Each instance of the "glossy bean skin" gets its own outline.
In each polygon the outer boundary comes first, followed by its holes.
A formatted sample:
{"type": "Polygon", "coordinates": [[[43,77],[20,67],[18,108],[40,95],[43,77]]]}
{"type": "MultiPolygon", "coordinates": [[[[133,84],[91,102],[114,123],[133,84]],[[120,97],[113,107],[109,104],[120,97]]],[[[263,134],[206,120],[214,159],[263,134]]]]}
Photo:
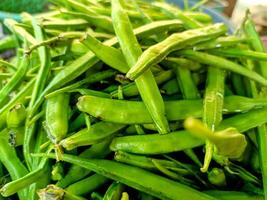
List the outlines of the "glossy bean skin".
{"type": "Polygon", "coordinates": [[[115,124],[107,122],[100,122],[91,126],[89,130],[86,128],[61,141],[60,144],[61,145],[68,150],[74,149],[75,148],[79,146],[84,146],[93,144],[98,143],[102,141],[111,136],[118,131],[125,127],[125,125],[119,124],[115,124]]]}
{"type": "MultiPolygon", "coordinates": [[[[136,101],[118,100],[103,98],[92,96],[84,96],[79,98],[77,106],[80,111],[85,112],[97,118],[101,118],[102,120],[116,123],[131,124],[151,124],[153,121],[145,107],[145,105],[141,102],[136,101]],[[138,118],[134,116],[139,116],[138,118]]],[[[185,119],[187,117],[192,116],[197,117],[201,117],[203,112],[202,109],[202,100],[178,100],[176,101],[165,101],[166,113],[168,120],[173,121],[185,119]]],[[[256,108],[262,107],[266,105],[266,101],[263,99],[256,100],[244,97],[238,96],[227,96],[225,100],[223,112],[226,113],[230,113],[246,111],[256,108]]]]}
{"type": "MultiPolygon", "coordinates": [[[[142,53],[141,48],[133,32],[131,23],[127,15],[122,6],[120,1],[116,0],[112,0],[112,17],[114,29],[119,41],[122,51],[127,63],[130,68],[137,62],[138,58],[142,53]]],[[[165,134],[169,132],[168,122],[165,116],[165,110],[163,100],[155,80],[151,71],[147,70],[143,75],[138,78],[135,82],[142,98],[152,118],[158,129],[160,134],[165,134]]]]}
{"type": "MultiPolygon", "coordinates": [[[[134,188],[152,195],[158,197],[162,199],[178,199],[176,198],[188,199],[192,198],[193,199],[206,200],[210,199],[211,200],[216,198],[211,197],[179,183],[157,175],[142,169],[127,165],[118,163],[110,160],[84,159],[69,155],[63,155],[63,160],[67,161],[93,171],[114,180],[119,181],[134,188]],[[137,177],[143,177],[142,181],[137,177]]],[[[52,158],[56,157],[52,154],[39,154],[39,156],[47,156],[52,158]]],[[[164,137],[166,135],[159,135],[164,137]]]]}
{"type": "Polygon", "coordinates": [[[212,39],[224,34],[226,30],[225,26],[221,24],[216,24],[203,28],[195,29],[173,34],[161,42],[148,48],[140,57],[137,62],[130,70],[127,74],[127,78],[134,79],[136,78],[151,66],[156,64],[163,60],[170,52],[176,51],[185,47],[189,45],[190,46],[207,40],[212,39]]]}

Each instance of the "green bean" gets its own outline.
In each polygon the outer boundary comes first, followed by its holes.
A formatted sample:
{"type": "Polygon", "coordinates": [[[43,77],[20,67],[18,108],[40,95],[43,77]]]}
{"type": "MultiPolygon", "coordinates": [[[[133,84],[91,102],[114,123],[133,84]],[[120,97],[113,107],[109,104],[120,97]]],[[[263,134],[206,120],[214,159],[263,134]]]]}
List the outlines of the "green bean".
{"type": "Polygon", "coordinates": [[[181,168],[175,163],[171,161],[160,159],[156,159],[149,157],[131,154],[121,151],[116,151],[115,154],[114,159],[117,161],[135,166],[149,170],[153,170],[155,171],[157,169],[153,163],[152,160],[156,160],[156,162],[161,163],[159,164],[170,170],[172,170],[182,175],[187,175],[191,173],[188,170],[181,168]]]}
{"type": "Polygon", "coordinates": [[[105,122],[100,122],[91,126],[89,130],[86,128],[66,138],[60,142],[60,146],[61,145],[68,150],[70,150],[80,146],[84,146],[93,144],[98,143],[104,140],[123,128],[126,126],[121,124],[116,124],[105,122]]]}
{"type": "Polygon", "coordinates": [[[24,55],[22,59],[21,64],[19,65],[17,70],[7,84],[2,88],[1,87],[0,94],[0,105],[1,107],[4,106],[5,101],[8,96],[10,92],[12,92],[17,85],[23,80],[25,76],[29,66],[29,59],[27,55],[24,55]]]}
{"type": "MultiPolygon", "coordinates": [[[[208,76],[207,83],[205,91],[205,96],[203,102],[203,122],[210,130],[214,132],[216,130],[222,119],[223,112],[224,96],[224,87],[225,75],[225,71],[221,70],[222,69],[214,68],[210,67],[208,70],[208,76]]],[[[204,163],[201,169],[202,172],[207,172],[210,163],[213,155],[213,149],[214,147],[212,143],[208,140],[207,139],[205,148],[206,148],[204,163]]]]}
{"type": "Polygon", "coordinates": [[[232,71],[246,77],[259,83],[265,86],[267,86],[267,80],[261,76],[257,73],[249,70],[240,65],[226,59],[216,56],[205,53],[193,51],[194,50],[184,50],[179,53],[179,54],[191,59],[196,60],[201,63],[209,65],[209,66],[223,69],[232,71]]]}
{"type": "Polygon", "coordinates": [[[67,133],[68,129],[68,113],[69,99],[69,95],[64,94],[60,94],[58,95],[47,99],[46,112],[46,120],[45,124],[47,132],[49,138],[54,144],[58,144],[60,141],[64,139],[67,133]]]}
{"type": "Polygon", "coordinates": [[[192,30],[185,31],[181,33],[175,33],[170,36],[161,42],[148,48],[140,57],[135,65],[131,68],[127,74],[127,78],[134,79],[136,78],[151,66],[156,64],[163,60],[168,54],[174,51],[182,49],[188,46],[194,45],[200,42],[206,41],[217,37],[226,33],[226,27],[222,24],[216,24],[212,25],[206,27],[192,30]]]}
{"type": "Polygon", "coordinates": [[[177,131],[171,133],[162,135],[158,134],[141,135],[127,136],[114,138],[110,146],[111,150],[116,151],[120,150],[125,151],[130,153],[143,154],[160,154],[174,152],[197,147],[203,145],[203,141],[192,136],[188,132],[184,131],[177,131]]]}
{"type": "Polygon", "coordinates": [[[113,182],[109,187],[106,192],[103,198],[103,200],[120,200],[120,199],[122,195],[122,193],[125,187],[124,186],[124,185],[118,182],[113,182]]]}
{"type": "Polygon", "coordinates": [[[233,84],[233,88],[236,94],[241,96],[245,96],[245,94],[246,96],[245,91],[243,87],[244,83],[243,77],[241,75],[233,73],[234,74],[229,75],[231,76],[231,79],[233,84]]]}
{"type": "MultiPolygon", "coordinates": [[[[138,89],[135,83],[133,82],[122,86],[123,95],[126,97],[130,97],[135,96],[139,94],[138,89]]],[[[167,81],[171,78],[173,77],[173,72],[170,70],[165,71],[161,72],[155,76],[155,80],[157,83],[159,85],[167,81]]],[[[117,97],[118,93],[118,91],[116,90],[110,93],[112,97],[117,97]]]]}
{"type": "MultiPolygon", "coordinates": [[[[87,113],[93,116],[102,120],[116,123],[131,124],[151,124],[153,121],[145,107],[145,105],[141,102],[136,101],[118,100],[103,98],[92,96],[84,96],[79,98],[77,105],[79,110],[87,113]],[[139,116],[138,118],[135,116],[139,116]]],[[[168,120],[173,121],[184,119],[189,116],[200,117],[202,116],[202,100],[178,100],[174,101],[166,101],[165,104],[166,109],[166,113],[168,120]]],[[[226,96],[225,99],[223,112],[226,113],[240,112],[244,112],[250,110],[254,108],[264,107],[266,105],[266,101],[263,99],[252,99],[244,97],[238,96],[226,96]]]]}
{"type": "Polygon", "coordinates": [[[213,190],[209,190],[211,191],[206,191],[204,192],[212,196],[217,197],[219,196],[222,200],[237,200],[235,199],[242,200],[264,200],[264,197],[260,195],[255,195],[247,193],[236,191],[225,191],[213,190]]]}
{"type": "MultiPolygon", "coordinates": [[[[63,160],[64,160],[96,172],[102,175],[120,182],[139,190],[160,198],[163,199],[176,199],[181,197],[181,194],[184,199],[197,199],[201,200],[212,199],[216,199],[195,190],[179,183],[162,177],[139,168],[107,160],[94,160],[84,159],[69,155],[63,155],[63,160]],[[142,180],[138,179],[142,176],[142,180]]],[[[38,156],[45,156],[53,158],[56,157],[52,154],[39,154],[38,156]]],[[[165,136],[167,135],[158,135],[159,136],[165,136]]]]}
{"type": "Polygon", "coordinates": [[[121,51],[113,47],[106,46],[96,39],[89,34],[86,34],[86,35],[82,41],[83,44],[88,47],[91,51],[95,53],[98,58],[111,67],[121,72],[125,73],[127,72],[129,68],[121,51]]]}
{"type": "Polygon", "coordinates": [[[195,51],[196,50],[202,50],[213,49],[217,49],[234,46],[239,44],[242,43],[247,42],[247,40],[246,38],[242,38],[235,36],[231,36],[232,35],[228,36],[222,36],[215,39],[209,40],[211,41],[206,41],[198,44],[193,47],[195,51]]]}
{"type": "MultiPolygon", "coordinates": [[[[168,122],[165,116],[165,110],[162,97],[161,96],[155,80],[151,71],[147,70],[143,75],[138,78],[135,82],[142,98],[151,116],[159,131],[159,133],[164,134],[169,132],[168,122]]],[[[121,4],[118,0],[112,0],[112,17],[114,28],[124,55],[127,62],[130,67],[134,65],[140,55],[141,55],[142,51],[134,34],[132,28],[128,15],[124,11],[121,4]]]]}
{"type": "MultiPolygon", "coordinates": [[[[87,176],[91,171],[76,165],[72,165],[69,170],[65,177],[58,182],[57,185],[58,186],[64,188],[70,184],[76,182],[81,179],[87,176]]],[[[104,158],[108,153],[109,155],[110,151],[108,147],[110,143],[110,139],[107,139],[102,142],[95,144],[94,144],[89,148],[82,152],[79,156],[79,157],[84,158],[89,158],[87,159],[94,158],[104,158]]]]}
{"type": "Polygon", "coordinates": [[[6,184],[2,187],[0,191],[2,196],[7,197],[12,195],[24,188],[28,187],[32,184],[34,183],[47,173],[47,170],[43,168],[39,169],[37,169],[20,178],[6,184]]]}
{"type": "Polygon", "coordinates": [[[108,180],[107,178],[103,176],[98,174],[93,174],[95,175],[89,176],[89,177],[79,181],[73,184],[68,186],[66,189],[66,191],[71,193],[75,195],[82,195],[90,193],[97,189],[103,185],[108,182],[108,180]]]}
{"type": "Polygon", "coordinates": [[[97,13],[89,7],[84,5],[84,4],[78,2],[73,0],[66,0],[66,3],[70,6],[74,8],[74,9],[83,13],[84,13],[92,15],[97,15],[97,13]]]}

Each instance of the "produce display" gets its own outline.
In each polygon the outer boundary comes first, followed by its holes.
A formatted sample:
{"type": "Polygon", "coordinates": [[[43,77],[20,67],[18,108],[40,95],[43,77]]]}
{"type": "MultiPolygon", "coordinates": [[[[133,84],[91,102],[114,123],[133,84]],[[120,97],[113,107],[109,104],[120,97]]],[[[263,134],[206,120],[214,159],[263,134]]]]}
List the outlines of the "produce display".
{"type": "Polygon", "coordinates": [[[8,35],[0,40],[0,53],[10,55],[0,61],[0,131],[0,174],[1,180],[0,199],[40,200],[82,200],[86,199],[105,200],[216,200],[252,200],[267,199],[267,55],[248,11],[241,25],[234,34],[229,34],[227,26],[221,23],[213,23],[212,18],[199,10],[201,2],[192,7],[186,6],[183,10],[164,1],[122,0],[55,0],[49,6],[49,10],[39,14],[33,15],[22,13],[20,23],[9,18],[3,22],[9,31],[8,35]]]}

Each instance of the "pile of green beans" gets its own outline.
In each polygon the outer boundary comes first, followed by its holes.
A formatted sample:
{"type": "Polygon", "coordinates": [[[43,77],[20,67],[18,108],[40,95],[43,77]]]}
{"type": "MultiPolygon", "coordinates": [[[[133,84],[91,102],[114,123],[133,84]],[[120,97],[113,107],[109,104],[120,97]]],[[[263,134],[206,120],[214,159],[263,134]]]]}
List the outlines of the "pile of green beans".
{"type": "Polygon", "coordinates": [[[213,23],[211,16],[200,11],[199,6],[208,1],[202,1],[190,8],[185,0],[185,8],[181,9],[162,0],[149,1],[139,0],[55,0],[50,3],[46,12],[34,15],[21,13],[21,23],[8,18],[3,22],[10,33],[0,40],[0,53],[10,52],[10,58],[0,59],[0,199],[40,200],[155,200],[159,199],[168,200],[233,200],[267,199],[267,69],[267,54],[248,11],[236,34],[229,35],[227,27],[222,23],[213,23]]]}

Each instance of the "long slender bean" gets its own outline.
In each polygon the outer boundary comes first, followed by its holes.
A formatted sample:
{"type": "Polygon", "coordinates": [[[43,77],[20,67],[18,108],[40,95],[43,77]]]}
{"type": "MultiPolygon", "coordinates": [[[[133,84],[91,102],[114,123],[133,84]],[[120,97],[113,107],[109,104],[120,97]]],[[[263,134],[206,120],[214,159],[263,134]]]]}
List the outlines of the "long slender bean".
{"type": "MultiPolygon", "coordinates": [[[[142,51],[135,36],[129,19],[121,4],[119,0],[112,0],[112,17],[114,28],[124,55],[127,62],[130,67],[131,67],[136,63],[138,58],[142,53],[142,51]]],[[[150,114],[160,133],[164,134],[169,132],[168,122],[165,116],[165,110],[162,97],[160,93],[155,80],[151,71],[147,70],[143,75],[138,78],[135,82],[142,98],[150,114]]]]}

